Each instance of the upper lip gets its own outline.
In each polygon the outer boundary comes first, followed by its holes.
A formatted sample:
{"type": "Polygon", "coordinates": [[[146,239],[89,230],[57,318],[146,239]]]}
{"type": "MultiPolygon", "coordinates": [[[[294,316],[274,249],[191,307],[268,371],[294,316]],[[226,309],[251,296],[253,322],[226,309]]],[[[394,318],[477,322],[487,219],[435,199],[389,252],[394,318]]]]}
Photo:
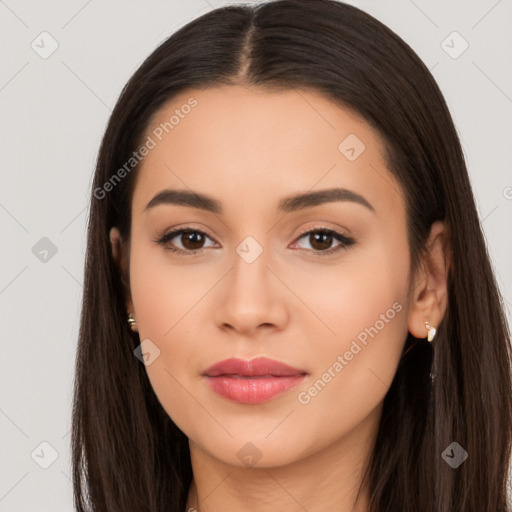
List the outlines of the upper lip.
{"type": "Polygon", "coordinates": [[[237,358],[232,358],[220,361],[211,366],[204,371],[203,375],[213,377],[224,375],[257,376],[291,376],[307,374],[307,371],[295,368],[278,361],[264,357],[257,357],[250,360],[245,360],[237,358]]]}

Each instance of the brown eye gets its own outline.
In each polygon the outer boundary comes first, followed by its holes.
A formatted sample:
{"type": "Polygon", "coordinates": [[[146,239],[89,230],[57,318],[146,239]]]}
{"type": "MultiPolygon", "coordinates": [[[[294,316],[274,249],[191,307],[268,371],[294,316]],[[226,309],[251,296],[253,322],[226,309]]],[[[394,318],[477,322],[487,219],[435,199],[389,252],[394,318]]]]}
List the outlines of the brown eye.
{"type": "Polygon", "coordinates": [[[188,231],[181,234],[181,242],[185,249],[192,250],[196,250],[201,248],[202,244],[204,244],[205,239],[202,233],[197,231],[188,231]]]}
{"type": "Polygon", "coordinates": [[[354,239],[346,236],[332,229],[325,228],[323,229],[314,229],[301,234],[298,240],[306,239],[312,249],[308,251],[315,255],[320,255],[318,256],[333,254],[356,243],[354,239]],[[333,247],[330,246],[336,241],[339,243],[333,247]]]}
{"type": "Polygon", "coordinates": [[[315,249],[322,251],[330,249],[333,241],[333,237],[332,234],[325,232],[315,232],[309,234],[309,241],[312,247],[315,249]]]}
{"type": "Polygon", "coordinates": [[[206,233],[196,229],[187,229],[184,228],[175,230],[164,235],[159,239],[155,241],[167,250],[185,254],[198,252],[207,246],[203,245],[207,242],[207,239],[212,240],[206,233]]]}

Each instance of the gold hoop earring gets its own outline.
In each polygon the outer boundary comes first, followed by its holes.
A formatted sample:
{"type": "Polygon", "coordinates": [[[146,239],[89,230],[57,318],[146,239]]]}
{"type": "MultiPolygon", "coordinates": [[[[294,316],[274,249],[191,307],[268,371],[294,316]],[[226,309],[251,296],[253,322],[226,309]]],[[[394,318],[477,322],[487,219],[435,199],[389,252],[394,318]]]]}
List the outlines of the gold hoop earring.
{"type": "Polygon", "coordinates": [[[432,342],[433,338],[434,339],[436,332],[436,328],[430,326],[429,321],[425,321],[425,326],[428,332],[427,335],[428,342],[432,342]]]}

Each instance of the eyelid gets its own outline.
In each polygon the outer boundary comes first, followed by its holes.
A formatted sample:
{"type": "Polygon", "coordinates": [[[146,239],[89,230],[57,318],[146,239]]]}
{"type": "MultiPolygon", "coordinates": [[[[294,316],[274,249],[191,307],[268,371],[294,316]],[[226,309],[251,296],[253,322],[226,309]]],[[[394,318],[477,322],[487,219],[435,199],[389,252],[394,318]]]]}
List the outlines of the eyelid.
{"type": "Polygon", "coordinates": [[[162,234],[156,236],[157,240],[166,237],[171,234],[175,236],[181,231],[189,231],[198,232],[207,236],[213,240],[216,241],[215,239],[216,235],[210,235],[208,230],[202,227],[192,224],[180,224],[164,230],[162,234]]]}
{"type": "Polygon", "coordinates": [[[305,234],[312,232],[321,231],[328,231],[334,233],[332,234],[337,234],[346,238],[351,238],[350,230],[345,230],[349,233],[346,234],[341,232],[341,228],[336,228],[321,224],[317,224],[301,230],[297,236],[298,239],[305,234]]]}

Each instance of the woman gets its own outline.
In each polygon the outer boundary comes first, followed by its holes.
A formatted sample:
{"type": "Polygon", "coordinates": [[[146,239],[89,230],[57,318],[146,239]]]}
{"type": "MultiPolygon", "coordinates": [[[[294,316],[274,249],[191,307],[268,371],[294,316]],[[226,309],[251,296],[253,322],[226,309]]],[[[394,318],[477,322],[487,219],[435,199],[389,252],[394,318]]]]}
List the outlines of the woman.
{"type": "Polygon", "coordinates": [[[498,289],[491,269],[460,144],[448,108],[431,74],[410,47],[380,22],[354,7],[329,0],[279,0],[255,6],[231,6],[214,10],[186,25],[160,45],[129,80],[111,116],[100,150],[92,191],[73,415],[73,452],[75,503],[79,511],[285,510],[381,512],[386,511],[505,511],[511,436],[510,339],[498,289]]]}

